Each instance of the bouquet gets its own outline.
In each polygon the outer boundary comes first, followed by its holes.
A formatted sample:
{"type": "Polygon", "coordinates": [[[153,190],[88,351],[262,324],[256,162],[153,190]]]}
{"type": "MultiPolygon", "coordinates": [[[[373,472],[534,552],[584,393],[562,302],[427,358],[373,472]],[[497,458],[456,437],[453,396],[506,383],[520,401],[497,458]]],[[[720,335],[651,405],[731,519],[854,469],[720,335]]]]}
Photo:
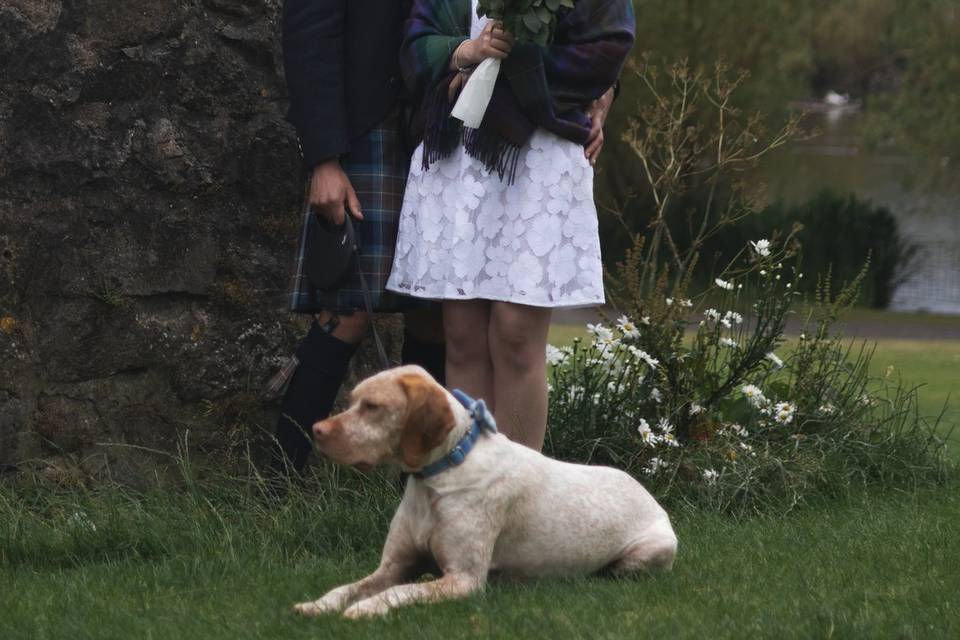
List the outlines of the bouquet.
{"type": "MultiPolygon", "coordinates": [[[[503,23],[505,29],[514,35],[518,43],[533,43],[545,46],[552,41],[561,9],[573,9],[574,0],[478,0],[477,14],[503,23]]],[[[500,59],[486,59],[472,73],[452,111],[453,117],[462,120],[467,128],[479,128],[488,107],[500,69],[500,59]]]]}

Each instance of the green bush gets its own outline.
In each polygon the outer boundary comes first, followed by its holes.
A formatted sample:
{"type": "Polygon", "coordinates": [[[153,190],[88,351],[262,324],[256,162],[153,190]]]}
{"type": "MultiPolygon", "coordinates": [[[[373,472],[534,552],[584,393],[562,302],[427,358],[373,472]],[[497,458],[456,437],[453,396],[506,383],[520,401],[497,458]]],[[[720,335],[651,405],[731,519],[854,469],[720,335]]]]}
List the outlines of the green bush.
{"type": "MultiPolygon", "coordinates": [[[[871,485],[900,486],[936,480],[944,473],[943,442],[918,414],[916,392],[889,381],[869,379],[870,351],[852,352],[831,329],[838,317],[858,299],[864,280],[890,282],[900,251],[892,216],[855,200],[823,196],[803,209],[756,215],[762,186],[744,178],[764,157],[797,137],[800,125],[795,119],[771,133],[759,115],[745,115],[733,105],[745,74],[732,76],[722,64],[709,71],[682,63],[659,69],[646,60],[633,68],[644,96],[622,137],[642,166],[635,201],[649,207],[646,216],[630,216],[615,208],[613,219],[623,229],[624,259],[607,272],[607,299],[623,313],[615,329],[593,325],[591,343],[547,351],[551,368],[549,453],[565,460],[615,465],[643,478],[658,498],[726,512],[777,510],[871,485]],[[814,300],[799,344],[786,351],[784,329],[804,290],[812,290],[814,300]],[[692,336],[687,334],[691,315],[700,320],[692,336]],[[821,278],[803,278],[804,272],[827,274],[821,278]],[[848,282],[837,295],[834,281],[848,282]],[[871,269],[860,267],[871,253],[871,269]],[[885,240],[873,245],[873,234],[885,240]]],[[[882,299],[886,288],[869,294],[882,299]]]]}
{"type": "MultiPolygon", "coordinates": [[[[700,321],[692,338],[686,336],[693,301],[673,297],[637,299],[630,307],[631,316],[622,316],[613,328],[591,324],[592,340],[561,349],[549,347],[547,356],[551,369],[549,454],[570,461],[617,466],[642,479],[658,498],[723,512],[786,510],[798,505],[873,486],[910,486],[939,480],[945,472],[944,441],[935,435],[937,420],[924,420],[918,413],[917,392],[894,381],[869,377],[871,351],[864,346],[857,349],[831,334],[831,326],[854,299],[863,274],[831,301],[829,287],[823,285],[797,345],[784,349],[783,326],[800,296],[796,290],[803,277],[782,253],[775,256],[766,240],[752,244],[748,267],[718,282],[704,299],[718,301],[717,307],[699,311],[700,321]]],[[[621,265],[619,276],[634,272],[630,262],[621,265]]]]}
{"type": "MultiPolygon", "coordinates": [[[[810,274],[831,274],[831,285],[835,288],[852,281],[868,261],[869,265],[858,298],[858,303],[877,308],[887,307],[897,286],[909,268],[916,249],[901,237],[897,220],[888,209],[876,206],[851,194],[843,195],[824,189],[799,206],[789,206],[782,202],[774,203],[760,212],[724,229],[705,244],[703,250],[705,255],[733,256],[750,238],[771,237],[779,229],[791,229],[795,223],[802,226],[794,235],[802,249],[801,271],[810,274]]],[[[815,280],[799,283],[802,291],[812,293],[815,280]]]]}

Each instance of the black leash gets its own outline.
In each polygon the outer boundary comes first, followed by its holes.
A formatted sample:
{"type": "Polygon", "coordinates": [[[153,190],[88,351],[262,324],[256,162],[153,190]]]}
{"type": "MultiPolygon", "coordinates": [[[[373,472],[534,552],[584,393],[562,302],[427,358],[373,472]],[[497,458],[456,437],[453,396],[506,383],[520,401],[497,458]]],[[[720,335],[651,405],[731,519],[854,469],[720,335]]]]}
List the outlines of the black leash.
{"type": "MultiPolygon", "coordinates": [[[[382,369],[389,369],[391,366],[381,339],[376,327],[372,302],[372,296],[366,279],[360,266],[360,251],[358,243],[354,243],[354,255],[356,262],[356,269],[360,279],[364,302],[369,319],[378,355],[382,369]]],[[[348,213],[346,219],[348,224],[352,224],[348,213]]]]}

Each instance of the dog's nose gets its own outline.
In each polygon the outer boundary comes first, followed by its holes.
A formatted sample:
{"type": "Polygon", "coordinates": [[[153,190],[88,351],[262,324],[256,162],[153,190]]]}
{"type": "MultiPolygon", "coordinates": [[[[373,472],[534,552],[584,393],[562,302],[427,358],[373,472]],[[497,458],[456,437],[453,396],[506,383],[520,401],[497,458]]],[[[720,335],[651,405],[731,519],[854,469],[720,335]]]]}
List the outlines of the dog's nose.
{"type": "Polygon", "coordinates": [[[334,420],[328,419],[329,420],[318,421],[313,425],[312,430],[315,438],[320,441],[331,435],[337,426],[334,420]]]}

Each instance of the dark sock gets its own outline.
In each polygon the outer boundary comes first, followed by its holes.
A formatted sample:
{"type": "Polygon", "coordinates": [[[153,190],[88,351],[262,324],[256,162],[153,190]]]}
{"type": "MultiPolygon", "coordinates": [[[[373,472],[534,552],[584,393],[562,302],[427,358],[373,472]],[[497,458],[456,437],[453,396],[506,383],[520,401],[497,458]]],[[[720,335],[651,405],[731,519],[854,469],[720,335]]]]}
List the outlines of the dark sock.
{"type": "Polygon", "coordinates": [[[441,385],[445,387],[445,358],[446,352],[444,343],[437,343],[420,340],[405,332],[401,358],[402,364],[406,365],[413,364],[421,366],[429,372],[441,385]]]}
{"type": "Polygon", "coordinates": [[[278,470],[282,470],[288,465],[299,473],[305,466],[313,445],[312,425],[330,414],[341,384],[347,373],[350,361],[357,349],[358,345],[347,343],[327,333],[315,321],[295,353],[299,362],[281,402],[281,411],[275,435],[283,457],[275,460],[278,470]]]}

